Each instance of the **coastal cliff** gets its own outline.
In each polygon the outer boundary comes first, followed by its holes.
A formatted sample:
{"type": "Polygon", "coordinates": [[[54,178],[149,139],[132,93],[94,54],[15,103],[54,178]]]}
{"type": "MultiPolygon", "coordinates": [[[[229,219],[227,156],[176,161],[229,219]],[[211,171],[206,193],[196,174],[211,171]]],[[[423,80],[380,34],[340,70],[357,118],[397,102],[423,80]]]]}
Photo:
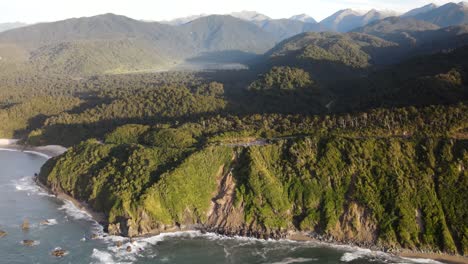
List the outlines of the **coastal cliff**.
{"type": "Polygon", "coordinates": [[[468,141],[461,139],[426,137],[353,138],[332,136],[310,136],[280,140],[259,146],[234,146],[214,145],[174,147],[168,146],[145,146],[137,144],[104,144],[91,139],[72,148],[64,154],[48,161],[41,170],[39,180],[53,192],[66,194],[89,205],[94,211],[105,213],[107,230],[111,234],[135,237],[182,229],[199,229],[229,235],[237,235],[264,238],[283,238],[294,232],[300,232],[317,239],[350,243],[368,247],[374,246],[387,250],[405,249],[468,255],[468,237],[466,221],[468,198],[468,141]]]}

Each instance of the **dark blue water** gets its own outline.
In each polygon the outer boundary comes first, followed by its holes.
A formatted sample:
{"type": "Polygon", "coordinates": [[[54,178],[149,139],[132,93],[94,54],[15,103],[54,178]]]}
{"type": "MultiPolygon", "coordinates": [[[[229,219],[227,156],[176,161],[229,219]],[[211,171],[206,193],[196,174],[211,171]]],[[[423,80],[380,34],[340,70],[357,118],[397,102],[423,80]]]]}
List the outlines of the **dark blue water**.
{"type": "Polygon", "coordinates": [[[228,238],[212,234],[202,234],[198,232],[186,232],[166,234],[131,242],[121,237],[107,237],[101,232],[102,228],[85,213],[77,209],[70,203],[59,200],[45,192],[35,185],[33,177],[47,158],[32,154],[0,150],[0,230],[6,231],[8,235],[0,239],[0,263],[170,263],[314,263],[318,264],[333,263],[379,264],[384,263],[439,263],[431,260],[415,260],[396,258],[383,253],[348,247],[339,247],[311,242],[267,241],[239,238],[228,238]],[[61,258],[53,257],[50,252],[58,247],[67,251],[67,255],[61,258]],[[23,231],[20,226],[26,218],[31,224],[29,231],[23,231]],[[29,247],[21,244],[24,239],[34,240],[36,245],[29,247]],[[102,236],[97,239],[91,239],[92,235],[98,233],[102,236]],[[39,224],[45,220],[49,220],[47,225],[39,224]],[[123,245],[118,247],[116,241],[122,241],[123,245]],[[131,252],[126,251],[127,246],[131,247],[131,252]]]}

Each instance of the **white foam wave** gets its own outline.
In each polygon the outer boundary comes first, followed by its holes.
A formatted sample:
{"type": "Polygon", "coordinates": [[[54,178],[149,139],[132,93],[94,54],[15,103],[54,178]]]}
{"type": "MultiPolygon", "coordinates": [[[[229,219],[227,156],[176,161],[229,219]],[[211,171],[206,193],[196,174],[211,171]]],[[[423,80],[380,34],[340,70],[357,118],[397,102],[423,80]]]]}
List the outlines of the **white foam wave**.
{"type": "Polygon", "coordinates": [[[45,191],[39,186],[35,183],[33,178],[29,176],[28,177],[24,177],[17,180],[12,181],[17,191],[23,191],[28,193],[28,195],[34,194],[44,196],[48,196],[52,197],[54,196],[50,194],[45,191]]]}
{"type": "Polygon", "coordinates": [[[353,252],[348,252],[344,253],[342,257],[341,256],[341,261],[348,262],[352,261],[356,259],[363,258],[372,254],[372,251],[367,249],[359,249],[353,252]]]}
{"type": "Polygon", "coordinates": [[[22,152],[31,154],[43,157],[47,159],[53,158],[52,157],[46,154],[36,151],[32,151],[26,150],[24,151],[19,149],[5,148],[0,148],[0,151],[4,151],[17,152],[22,152]]]}
{"type": "Polygon", "coordinates": [[[52,157],[46,154],[40,152],[34,151],[24,151],[22,152],[36,155],[46,158],[47,159],[53,158],[52,157]]]}
{"type": "Polygon", "coordinates": [[[111,254],[107,252],[102,251],[95,249],[93,249],[93,253],[92,253],[91,257],[97,260],[97,262],[92,262],[95,263],[115,263],[115,262],[111,254]]]}
{"type": "Polygon", "coordinates": [[[284,264],[301,263],[313,261],[317,261],[317,259],[313,258],[286,258],[278,262],[270,262],[270,264],[284,264]]]}
{"type": "Polygon", "coordinates": [[[113,257],[111,253],[103,251],[101,251],[97,249],[93,249],[93,253],[92,253],[91,257],[97,261],[95,262],[91,262],[94,264],[117,264],[132,263],[130,262],[116,262],[113,257]]]}
{"type": "Polygon", "coordinates": [[[371,261],[373,261],[378,260],[387,262],[390,261],[393,263],[401,263],[402,258],[380,251],[375,251],[368,249],[351,246],[342,246],[339,245],[335,246],[330,246],[337,249],[344,248],[344,249],[349,251],[344,253],[340,260],[344,262],[350,262],[354,260],[359,259],[365,258],[371,261]]]}
{"type": "MultiPolygon", "coordinates": [[[[375,251],[354,246],[325,243],[326,242],[309,241],[305,242],[288,240],[267,240],[237,236],[231,237],[221,235],[213,233],[203,233],[199,231],[177,231],[179,232],[164,233],[154,236],[143,238],[138,238],[131,240],[129,238],[117,236],[106,236],[102,239],[109,244],[107,254],[111,254],[116,260],[131,261],[136,261],[136,257],[142,255],[146,248],[156,245],[166,239],[173,238],[202,238],[210,240],[217,240],[221,241],[228,240],[236,240],[236,246],[247,246],[256,243],[283,245],[288,246],[295,245],[295,247],[326,247],[333,248],[338,250],[345,251],[340,260],[344,262],[350,262],[361,258],[365,258],[371,261],[380,260],[390,263],[399,263],[397,264],[410,263],[443,264],[440,262],[429,259],[424,259],[402,258],[380,251],[375,251]],[[131,246],[131,252],[127,252],[126,247],[131,246]],[[121,242],[121,246],[117,247],[117,242],[121,242]]],[[[286,258],[278,262],[274,262],[277,264],[287,264],[309,262],[318,260],[313,258],[286,258]]],[[[224,247],[225,254],[226,258],[232,254],[224,247]]],[[[263,251],[258,254],[264,256],[266,260],[266,252],[263,251]]],[[[275,250],[275,248],[266,247],[265,250],[275,250]]]]}
{"type": "Polygon", "coordinates": [[[88,221],[92,223],[93,233],[101,237],[104,235],[103,226],[98,223],[88,212],[79,208],[72,202],[68,200],[64,199],[62,199],[63,205],[57,209],[64,211],[66,214],[65,218],[69,219],[68,218],[68,216],[76,220],[84,220],[88,221]]]}
{"type": "Polygon", "coordinates": [[[129,238],[118,236],[105,236],[101,238],[108,243],[107,250],[118,260],[129,261],[131,262],[136,261],[136,257],[141,256],[145,250],[149,247],[153,246],[162,241],[168,238],[173,238],[182,237],[189,238],[204,237],[219,236],[214,234],[207,235],[203,234],[199,231],[178,231],[180,232],[164,233],[154,236],[142,238],[137,238],[130,240],[129,238]],[[132,250],[126,251],[128,246],[132,250]],[[119,242],[121,246],[117,246],[117,242],[119,242]]]}
{"type": "Polygon", "coordinates": [[[20,150],[5,148],[0,148],[0,151],[4,151],[15,152],[22,152],[20,150]]]}
{"type": "Polygon", "coordinates": [[[69,216],[77,220],[83,219],[86,220],[94,221],[91,215],[87,212],[76,207],[74,203],[70,201],[66,200],[62,200],[64,204],[60,207],[58,209],[63,211],[69,216]]]}
{"type": "Polygon", "coordinates": [[[41,225],[49,226],[56,225],[58,223],[56,219],[47,219],[46,221],[42,222],[41,221],[41,225]]]}

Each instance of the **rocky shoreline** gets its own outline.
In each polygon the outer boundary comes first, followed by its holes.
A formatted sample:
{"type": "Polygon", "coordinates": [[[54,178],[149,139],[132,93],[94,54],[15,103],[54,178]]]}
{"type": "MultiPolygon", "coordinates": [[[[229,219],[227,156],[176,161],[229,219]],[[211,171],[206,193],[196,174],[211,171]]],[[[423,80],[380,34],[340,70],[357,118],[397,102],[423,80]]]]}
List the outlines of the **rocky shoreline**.
{"type": "MultiPolygon", "coordinates": [[[[373,251],[379,251],[401,257],[432,259],[446,263],[459,264],[468,264],[468,257],[457,255],[451,255],[438,252],[428,252],[416,250],[410,250],[399,248],[389,248],[376,245],[372,243],[362,243],[354,241],[340,241],[331,237],[309,232],[303,232],[291,230],[287,231],[260,232],[245,229],[239,230],[235,230],[225,229],[221,227],[213,227],[201,225],[192,225],[188,226],[180,225],[178,226],[170,226],[155,230],[144,235],[140,235],[136,237],[146,237],[166,233],[181,231],[192,231],[209,232],[230,237],[238,236],[243,237],[248,237],[260,239],[270,239],[277,240],[284,239],[301,242],[317,242],[330,245],[347,246],[369,249],[373,251]]],[[[51,158],[63,154],[67,149],[61,146],[42,146],[38,147],[18,145],[17,141],[9,140],[9,144],[5,144],[5,140],[0,140],[0,149],[6,149],[16,151],[20,151],[33,153],[51,158]]],[[[62,192],[57,192],[48,188],[36,180],[37,185],[53,194],[59,199],[66,200],[72,203],[78,208],[86,212],[97,222],[103,225],[107,231],[109,227],[104,214],[96,212],[86,204],[75,199],[69,195],[62,192]]]]}
{"type": "MultiPolygon", "coordinates": [[[[438,252],[428,252],[420,250],[411,250],[400,248],[388,248],[370,243],[350,241],[340,241],[331,237],[311,232],[294,231],[292,230],[281,232],[277,231],[268,233],[255,231],[241,230],[232,230],[216,227],[211,227],[199,224],[194,225],[190,225],[168,226],[161,229],[154,230],[146,234],[132,237],[130,238],[144,238],[166,233],[170,233],[184,231],[199,231],[203,233],[213,233],[224,236],[231,237],[246,237],[258,239],[273,240],[289,240],[299,242],[313,242],[322,243],[326,245],[353,247],[382,252],[396,256],[405,258],[430,259],[440,261],[444,263],[455,264],[468,264],[468,258],[464,256],[447,254],[438,252]]],[[[104,230],[108,231],[109,226],[105,218],[104,214],[96,212],[86,204],[75,199],[67,194],[61,193],[55,193],[37,181],[39,185],[57,196],[57,198],[70,201],[78,208],[92,216],[94,220],[104,226],[104,230]]]]}
{"type": "Polygon", "coordinates": [[[272,239],[277,240],[284,239],[299,242],[317,242],[329,245],[343,246],[360,248],[387,253],[399,257],[421,259],[430,259],[451,264],[468,264],[468,257],[459,255],[452,255],[444,253],[419,250],[412,250],[401,248],[390,248],[383,246],[379,246],[373,243],[350,241],[341,241],[325,235],[321,235],[313,232],[291,231],[283,232],[275,232],[271,234],[264,234],[256,232],[246,232],[243,230],[239,232],[233,232],[229,230],[223,230],[218,228],[212,229],[203,229],[198,229],[198,230],[211,232],[230,237],[236,236],[245,237],[251,237],[259,239],[272,239]]]}

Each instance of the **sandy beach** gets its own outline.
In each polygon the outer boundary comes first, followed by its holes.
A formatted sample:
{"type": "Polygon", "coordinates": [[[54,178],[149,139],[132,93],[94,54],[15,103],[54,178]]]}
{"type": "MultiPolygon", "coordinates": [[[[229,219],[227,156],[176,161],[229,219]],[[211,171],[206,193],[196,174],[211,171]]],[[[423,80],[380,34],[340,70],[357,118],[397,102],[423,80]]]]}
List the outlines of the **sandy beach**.
{"type": "MultiPolygon", "coordinates": [[[[403,249],[398,252],[389,253],[403,258],[420,259],[430,259],[438,261],[445,263],[454,264],[468,264],[468,258],[463,256],[458,256],[445,254],[429,253],[425,253],[413,251],[408,251],[403,249]]],[[[316,241],[306,234],[302,232],[294,232],[288,236],[288,239],[296,241],[316,241]]]]}
{"type": "Polygon", "coordinates": [[[32,146],[20,145],[18,144],[19,140],[15,139],[0,139],[0,151],[1,149],[8,150],[21,151],[23,152],[36,154],[47,158],[50,158],[58,156],[66,152],[67,148],[58,145],[36,146],[32,146]]]}
{"type": "Polygon", "coordinates": [[[430,259],[438,261],[445,263],[456,264],[468,264],[468,257],[449,255],[445,254],[425,253],[412,252],[408,251],[409,252],[402,252],[398,254],[400,257],[416,259],[430,259]]]}

